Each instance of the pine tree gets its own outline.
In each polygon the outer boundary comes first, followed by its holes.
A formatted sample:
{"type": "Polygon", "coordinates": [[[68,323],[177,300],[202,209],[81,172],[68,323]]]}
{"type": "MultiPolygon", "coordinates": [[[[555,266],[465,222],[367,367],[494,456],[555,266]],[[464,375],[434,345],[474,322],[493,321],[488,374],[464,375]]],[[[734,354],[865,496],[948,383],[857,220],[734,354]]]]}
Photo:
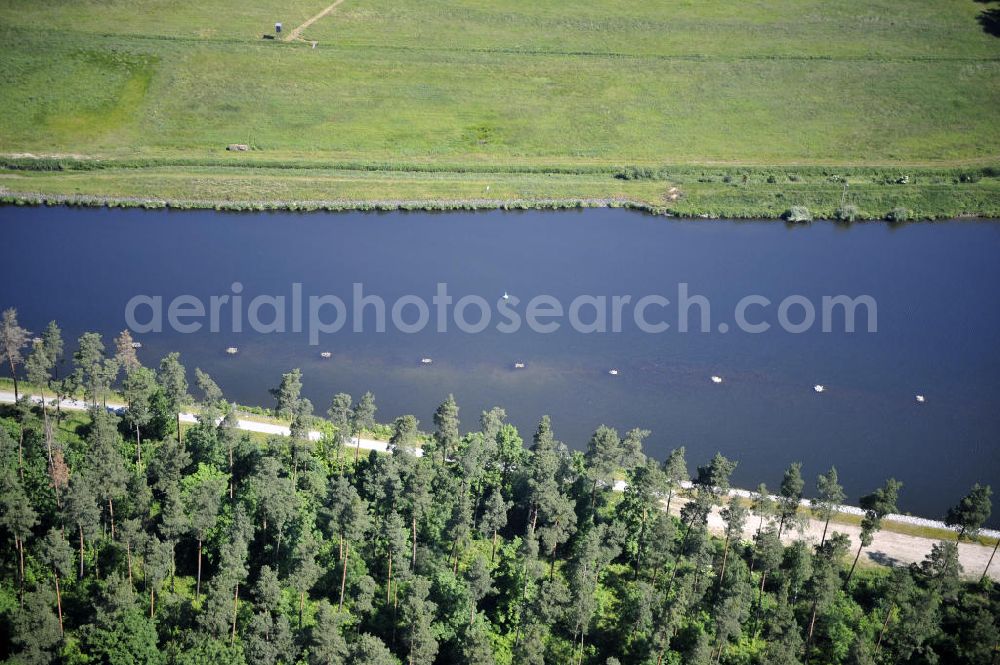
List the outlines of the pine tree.
{"type": "Polygon", "coordinates": [[[338,610],[343,610],[347,578],[347,569],[352,543],[356,543],[361,540],[370,529],[370,520],[367,503],[358,494],[354,487],[341,477],[332,486],[329,498],[328,510],[331,517],[331,525],[342,543],[342,564],[338,610]]]}
{"type": "Polygon", "coordinates": [[[480,529],[484,536],[491,538],[491,563],[495,560],[497,540],[499,531],[507,525],[507,515],[510,505],[503,497],[498,489],[494,488],[486,502],[483,516],[480,522],[480,529]]]}
{"type": "Polygon", "coordinates": [[[389,441],[389,446],[394,449],[404,450],[411,453],[416,450],[418,443],[418,428],[419,422],[414,415],[406,415],[398,417],[394,422],[393,427],[393,433],[389,441]]]}
{"type": "Polygon", "coordinates": [[[438,642],[435,636],[434,621],[438,606],[428,599],[430,587],[429,581],[422,577],[416,576],[411,579],[401,605],[401,618],[404,628],[404,642],[408,649],[407,665],[432,665],[438,652],[438,642]]]}
{"type": "Polygon", "coordinates": [[[361,433],[365,430],[370,430],[374,425],[374,420],[377,409],[374,395],[370,392],[366,392],[362,396],[358,403],[354,406],[351,416],[351,429],[352,433],[356,439],[355,462],[357,464],[360,454],[360,439],[361,433]]]}
{"type": "Polygon", "coordinates": [[[117,428],[118,419],[102,409],[91,409],[92,426],[88,439],[87,464],[88,474],[91,485],[100,504],[107,507],[111,540],[115,539],[114,501],[125,494],[127,486],[128,476],[121,453],[123,443],[117,428]]]}
{"type": "Polygon", "coordinates": [[[402,518],[398,512],[391,512],[383,522],[381,532],[381,537],[386,557],[387,572],[386,589],[386,603],[388,604],[392,596],[393,580],[394,571],[398,574],[407,572],[410,563],[408,559],[409,547],[407,540],[407,531],[402,518]]]}
{"type": "Polygon", "coordinates": [[[448,398],[441,404],[435,412],[433,420],[435,426],[434,439],[438,448],[441,452],[442,463],[446,462],[449,452],[457,446],[460,437],[459,430],[459,409],[453,395],[449,394],[448,398]]]}
{"type": "Polygon", "coordinates": [[[118,366],[126,375],[141,367],[134,342],[132,337],[130,331],[125,329],[114,339],[115,353],[114,359],[118,366]]]}
{"type": "Polygon", "coordinates": [[[331,407],[326,411],[330,421],[334,427],[334,442],[337,447],[337,460],[339,464],[342,449],[352,434],[352,397],[346,393],[337,393],[332,400],[331,407]]]}
{"type": "Polygon", "coordinates": [[[11,468],[6,467],[0,470],[0,527],[5,529],[14,536],[14,545],[17,553],[18,565],[19,593],[23,606],[24,598],[25,566],[25,542],[31,535],[32,528],[37,524],[38,516],[31,504],[20,478],[11,468]]]}
{"type": "Polygon", "coordinates": [[[882,519],[887,515],[899,511],[896,505],[902,484],[894,479],[890,478],[885,483],[883,487],[879,488],[874,492],[861,498],[860,504],[865,513],[861,523],[860,544],[852,565],[845,582],[845,586],[849,583],[852,577],[862,550],[873,542],[874,536],[881,529],[882,519]]]}
{"type": "Polygon", "coordinates": [[[21,608],[13,611],[9,628],[16,658],[11,661],[28,665],[40,665],[56,662],[57,653],[56,648],[62,637],[58,619],[52,610],[54,604],[50,590],[40,589],[26,595],[21,608]]]}
{"type": "Polygon", "coordinates": [[[804,662],[809,662],[815,635],[816,620],[819,613],[826,610],[835,597],[839,584],[840,561],[846,554],[849,548],[849,539],[843,534],[834,532],[822,546],[817,547],[813,568],[813,574],[806,586],[806,598],[811,602],[810,618],[807,629],[804,662]]]}
{"type": "Polygon", "coordinates": [[[296,368],[287,373],[283,374],[278,388],[274,389],[270,391],[276,400],[276,414],[280,417],[287,419],[291,419],[298,409],[298,403],[301,397],[302,381],[301,369],[296,368]]]}
{"type": "Polygon", "coordinates": [[[135,433],[137,464],[142,464],[141,428],[146,427],[151,421],[154,415],[152,400],[157,388],[155,374],[149,369],[142,367],[137,367],[131,371],[127,373],[123,383],[123,389],[127,404],[127,409],[124,417],[135,433]]]}
{"type": "Polygon", "coordinates": [[[87,477],[82,472],[78,472],[71,477],[66,501],[64,509],[65,521],[68,526],[74,527],[77,534],[79,546],[79,579],[84,579],[84,553],[86,540],[94,538],[99,530],[100,518],[100,511],[95,494],[87,477]]]}
{"type": "Polygon", "coordinates": [[[203,542],[207,532],[215,526],[221,506],[222,499],[227,487],[227,478],[213,467],[199,465],[198,472],[183,479],[183,500],[191,531],[198,543],[197,560],[196,601],[200,599],[201,590],[202,556],[203,542]]]}
{"type": "Polygon", "coordinates": [[[592,514],[596,509],[596,494],[599,486],[610,490],[614,480],[613,476],[619,467],[619,462],[623,456],[621,443],[617,431],[602,424],[592,435],[589,441],[585,457],[587,465],[587,471],[592,483],[590,501],[590,507],[592,514]]]}
{"type": "Polygon", "coordinates": [[[476,557],[466,573],[466,578],[470,604],[470,611],[469,624],[472,625],[476,617],[476,610],[479,602],[488,595],[495,591],[493,584],[489,566],[483,557],[476,557]]]}
{"type": "Polygon", "coordinates": [[[9,308],[3,311],[0,327],[0,362],[6,361],[8,365],[14,385],[15,401],[20,399],[17,371],[17,366],[23,363],[22,349],[27,345],[30,332],[18,325],[16,309],[9,308]]]}
{"type": "Polygon", "coordinates": [[[831,519],[839,512],[840,506],[846,498],[846,494],[838,481],[838,475],[835,467],[831,467],[830,471],[826,474],[819,474],[817,481],[818,497],[810,501],[818,517],[824,521],[824,527],[821,539],[821,546],[825,541],[827,532],[831,519]]]}
{"type": "Polygon", "coordinates": [[[176,431],[178,444],[182,441],[180,419],[181,412],[189,401],[188,386],[185,368],[180,362],[178,353],[170,353],[161,360],[158,380],[166,400],[170,412],[174,414],[176,422],[176,431]]]}
{"type": "Polygon", "coordinates": [[[350,647],[350,656],[352,665],[399,665],[399,661],[380,638],[367,632],[359,636],[350,647]]]}
{"type": "Polygon", "coordinates": [[[106,351],[101,335],[97,333],[87,332],[78,339],[78,348],[73,357],[74,361],[74,381],[78,384],[83,386],[86,398],[94,408],[104,400],[111,383],[111,366],[113,362],[106,358],[106,351]]]}
{"type": "MultiPolygon", "coordinates": [[[[992,508],[991,499],[992,491],[989,485],[983,487],[977,483],[965,497],[955,506],[949,508],[945,521],[947,525],[953,528],[958,528],[958,540],[975,539],[983,525],[990,517],[992,508]]],[[[980,580],[981,582],[985,579],[989,566],[1000,544],[998,539],[986,568],[980,580]]]]}
{"type": "Polygon", "coordinates": [[[683,483],[689,480],[689,475],[685,458],[686,448],[682,446],[672,450],[665,462],[663,469],[665,481],[667,488],[667,502],[665,510],[669,513],[671,501],[675,492],[681,487],[683,483]]]}
{"type": "Polygon", "coordinates": [[[804,482],[801,476],[801,463],[796,462],[789,465],[784,474],[780,488],[778,503],[778,512],[779,520],[777,534],[780,540],[785,525],[797,524],[798,510],[803,496],[804,482]]]}
{"type": "Polygon", "coordinates": [[[146,547],[144,558],[144,582],[149,594],[149,616],[154,618],[156,605],[155,601],[157,592],[161,589],[164,582],[171,573],[173,558],[173,547],[168,543],[162,541],[153,534],[145,543],[146,547]]]}
{"type": "Polygon", "coordinates": [[[195,368],[195,381],[196,385],[203,395],[202,404],[202,408],[210,408],[221,409],[224,404],[224,396],[222,390],[209,374],[203,371],[199,368],[195,368]]]}
{"type": "Polygon", "coordinates": [[[347,616],[334,609],[326,600],[321,600],[318,607],[317,620],[315,625],[310,632],[309,662],[313,665],[338,665],[348,662],[349,648],[342,631],[347,616]]]}
{"type": "Polygon", "coordinates": [[[62,599],[60,584],[60,579],[65,579],[72,574],[74,566],[72,548],[58,529],[52,528],[47,534],[42,544],[41,553],[41,559],[46,568],[52,572],[56,597],[60,634],[64,634],[62,599]]]}
{"type": "Polygon", "coordinates": [[[721,511],[721,516],[725,524],[725,538],[723,548],[723,558],[719,576],[720,583],[724,583],[726,567],[731,543],[739,540],[742,535],[747,515],[747,510],[743,506],[739,497],[733,496],[726,508],[721,511]]]}
{"type": "Polygon", "coordinates": [[[303,530],[294,548],[292,556],[292,570],[290,576],[291,585],[299,592],[298,617],[299,629],[302,629],[304,605],[306,597],[321,575],[321,571],[316,562],[316,557],[321,543],[316,537],[309,525],[304,525],[303,530]]]}

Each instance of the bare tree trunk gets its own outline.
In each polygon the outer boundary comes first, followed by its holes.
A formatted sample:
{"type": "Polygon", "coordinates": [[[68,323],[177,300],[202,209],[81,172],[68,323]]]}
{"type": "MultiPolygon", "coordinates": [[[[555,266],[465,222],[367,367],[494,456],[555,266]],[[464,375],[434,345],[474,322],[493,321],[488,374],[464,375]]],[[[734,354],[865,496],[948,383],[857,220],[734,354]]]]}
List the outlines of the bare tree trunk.
{"type": "Polygon", "coordinates": [[[57,600],[57,605],[60,630],[61,635],[64,635],[63,615],[62,611],[61,600],[61,592],[59,583],[59,579],[58,572],[54,574],[55,581],[55,585],[57,600]]]}
{"type": "Polygon", "coordinates": [[[807,636],[806,648],[803,662],[807,665],[811,654],[814,631],[816,619],[818,611],[818,604],[815,600],[812,605],[811,616],[807,636]]]}
{"type": "Polygon", "coordinates": [[[643,546],[645,535],[645,528],[647,517],[647,509],[643,508],[643,515],[641,523],[636,556],[635,562],[633,579],[638,580],[640,571],[643,551],[643,546]]]}
{"type": "Polygon", "coordinates": [[[199,536],[198,541],[197,564],[197,572],[196,595],[196,603],[200,598],[200,589],[202,565],[202,540],[199,536]]]}
{"type": "Polygon", "coordinates": [[[24,579],[25,575],[24,570],[24,543],[22,538],[15,536],[15,542],[19,555],[19,589],[20,605],[23,610],[24,604],[24,579]]]}
{"type": "Polygon", "coordinates": [[[861,552],[864,546],[860,544],[851,568],[847,577],[845,581],[845,589],[850,581],[852,577],[859,559],[861,552]]]}
{"type": "Polygon", "coordinates": [[[389,604],[392,585],[392,551],[390,547],[388,555],[388,569],[387,592],[387,604],[389,604]]]}
{"type": "Polygon", "coordinates": [[[182,443],[181,430],[180,411],[178,410],[176,414],[177,438],[178,443],[180,444],[182,443]]]}
{"type": "Polygon", "coordinates": [[[338,612],[342,611],[344,600],[346,581],[346,571],[349,555],[350,543],[345,541],[344,555],[343,559],[342,574],[338,612]]]}
{"type": "Polygon", "coordinates": [[[14,361],[12,356],[8,354],[9,365],[14,386],[15,398],[15,404],[19,399],[19,387],[18,380],[16,374],[14,361]]]}
{"type": "Polygon", "coordinates": [[[238,581],[235,586],[234,601],[234,606],[232,626],[231,633],[231,640],[230,645],[234,644],[235,640],[236,628],[238,612],[239,584],[238,581]]]}
{"type": "Polygon", "coordinates": [[[355,437],[356,439],[356,445],[354,462],[357,464],[359,460],[360,450],[360,433],[355,437]]]}
{"type": "Polygon", "coordinates": [[[128,577],[131,587],[133,584],[133,573],[131,553],[131,545],[130,541],[126,541],[127,566],[128,572],[128,577]]]}
{"type": "Polygon", "coordinates": [[[1000,548],[1000,539],[998,539],[990,558],[985,568],[980,580],[981,584],[985,579],[988,573],[989,568],[997,552],[997,549],[1000,548]]]}
{"type": "Polygon", "coordinates": [[[79,579],[83,580],[84,574],[84,536],[82,526],[82,524],[78,524],[79,530],[79,579]]]}
{"type": "Polygon", "coordinates": [[[886,611],[886,616],[879,634],[875,647],[873,656],[877,658],[883,638],[887,629],[890,619],[893,606],[890,604],[886,611]]]}
{"type": "Polygon", "coordinates": [[[155,607],[154,594],[154,590],[151,585],[150,590],[150,618],[153,618],[154,614],[155,607]]]}
{"type": "Polygon", "coordinates": [[[412,548],[411,561],[411,568],[415,570],[416,564],[417,531],[416,528],[416,514],[414,513],[411,518],[412,532],[411,544],[412,548]]]}
{"type": "Polygon", "coordinates": [[[111,532],[111,541],[115,540],[115,524],[114,517],[113,502],[111,498],[109,497],[108,501],[111,532]]]}
{"type": "Polygon", "coordinates": [[[755,638],[758,629],[759,621],[762,608],[762,602],[767,574],[767,572],[763,570],[759,592],[757,606],[754,621],[754,636],[755,638]]]}
{"type": "Polygon", "coordinates": [[[728,530],[727,533],[724,545],[724,554],[720,574],[719,579],[720,585],[724,580],[724,576],[726,568],[728,556],[730,537],[728,530]]]}
{"type": "Polygon", "coordinates": [[[18,455],[19,471],[20,478],[23,484],[24,480],[23,448],[24,434],[24,430],[22,426],[19,430],[18,455]]]}
{"type": "Polygon", "coordinates": [[[825,521],[824,528],[822,534],[820,546],[821,548],[825,544],[825,540],[827,533],[828,528],[831,518],[832,517],[828,517],[825,521]]]}

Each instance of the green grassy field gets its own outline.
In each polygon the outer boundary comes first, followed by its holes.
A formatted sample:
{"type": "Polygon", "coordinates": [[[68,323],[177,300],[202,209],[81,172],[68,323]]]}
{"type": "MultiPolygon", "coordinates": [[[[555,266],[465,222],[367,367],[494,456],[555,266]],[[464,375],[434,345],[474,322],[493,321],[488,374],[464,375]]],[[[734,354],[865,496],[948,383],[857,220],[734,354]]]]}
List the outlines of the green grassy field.
{"type": "Polygon", "coordinates": [[[876,218],[901,205],[922,217],[1000,214],[996,169],[977,182],[953,186],[954,170],[1000,166],[1000,39],[987,33],[976,19],[986,6],[974,0],[847,0],[841,3],[795,0],[745,3],[587,0],[574,3],[453,0],[346,0],[291,41],[261,39],[280,20],[286,34],[326,6],[329,0],[261,1],[245,7],[221,0],[0,1],[0,153],[115,161],[114,168],[30,173],[0,169],[0,192],[8,199],[34,200],[26,194],[255,203],[295,200],[336,202],[625,198],[681,214],[775,216],[791,205],[809,205],[817,215],[831,215],[840,200],[838,187],[826,187],[828,175],[863,166],[913,175],[907,187],[881,185],[866,172],[854,196],[863,216],[876,218]],[[668,177],[648,182],[616,180],[615,170],[628,165],[667,166],[668,177]],[[754,176],[777,168],[778,182],[720,183],[737,166],[754,176]],[[795,182],[785,177],[809,166],[827,171],[795,182]],[[382,164],[376,173],[359,172],[352,163],[382,164]],[[251,152],[225,153],[229,143],[247,143],[251,152]],[[682,191],[675,201],[666,195],[671,185],[682,191]],[[248,163],[268,166],[248,173],[248,163]]]}

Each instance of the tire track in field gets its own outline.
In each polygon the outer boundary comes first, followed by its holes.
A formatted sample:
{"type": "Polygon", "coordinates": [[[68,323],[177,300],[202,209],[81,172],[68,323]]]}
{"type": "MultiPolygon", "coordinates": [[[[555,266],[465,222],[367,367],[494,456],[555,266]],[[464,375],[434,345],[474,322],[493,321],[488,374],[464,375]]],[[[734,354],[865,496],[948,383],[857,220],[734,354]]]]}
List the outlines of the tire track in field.
{"type": "Polygon", "coordinates": [[[301,33],[317,21],[330,13],[336,8],[343,3],[344,0],[336,0],[320,12],[307,20],[302,24],[292,30],[285,39],[284,41],[293,41],[296,39],[300,38],[301,33]]]}

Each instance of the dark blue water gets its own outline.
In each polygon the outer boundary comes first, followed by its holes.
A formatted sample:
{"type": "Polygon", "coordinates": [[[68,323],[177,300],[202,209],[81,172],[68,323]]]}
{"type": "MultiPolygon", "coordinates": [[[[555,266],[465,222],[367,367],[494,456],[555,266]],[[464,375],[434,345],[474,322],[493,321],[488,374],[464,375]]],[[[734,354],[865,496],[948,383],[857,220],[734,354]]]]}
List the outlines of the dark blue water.
{"type": "Polygon", "coordinates": [[[455,298],[476,294],[495,302],[505,290],[525,302],[537,294],[552,294],[567,305],[577,296],[661,294],[675,301],[679,282],[711,300],[711,332],[677,333],[677,314],[651,308],[649,318],[674,324],[666,334],[637,331],[627,308],[621,333],[581,334],[564,325],[553,334],[497,332],[496,322],[481,334],[422,332],[371,332],[375,316],[369,311],[364,334],[345,329],[310,347],[306,334],[145,333],[140,358],[152,366],[168,351],[179,350],[191,373],[196,365],[210,372],[233,400],[271,406],[268,390],[293,366],[303,369],[306,394],[323,413],[335,392],[375,392],[382,421],[413,412],[429,430],[434,407],[451,391],[459,401],[465,429],[475,428],[480,410],[501,404],[527,439],[541,414],[551,414],[558,438],[579,449],[597,424],[652,429],[647,452],[661,459],[674,446],[686,445],[692,467],[719,451],[740,461],[734,480],[742,486],[777,485],[787,463],[801,460],[810,488],[816,474],[835,464],[852,500],[894,475],[905,483],[900,507],[925,516],[939,516],[975,482],[1000,484],[1000,224],[967,222],[909,225],[864,224],[846,228],[823,222],[792,229],[780,223],[670,221],[620,210],[422,214],[236,214],[1,207],[0,307],[16,306],[23,325],[38,332],[54,317],[72,338],[87,330],[101,330],[109,339],[125,326],[124,305],[135,294],[208,297],[231,293],[231,283],[241,281],[245,300],[263,294],[291,296],[292,283],[301,283],[304,295],[337,294],[350,305],[353,282],[390,303],[410,293],[430,302],[440,281],[455,298]],[[878,333],[844,333],[842,320],[834,318],[834,332],[793,334],[777,330],[777,302],[799,293],[818,305],[823,295],[872,295],[878,303],[878,333]],[[741,297],[761,293],[775,304],[751,312],[776,326],[764,334],[736,332],[732,310],[741,297]],[[234,358],[223,353],[231,344],[241,350],[234,358]],[[812,391],[816,382],[828,386],[822,395],[812,391]],[[716,373],[726,379],[720,386],[709,381],[716,373]]]}

